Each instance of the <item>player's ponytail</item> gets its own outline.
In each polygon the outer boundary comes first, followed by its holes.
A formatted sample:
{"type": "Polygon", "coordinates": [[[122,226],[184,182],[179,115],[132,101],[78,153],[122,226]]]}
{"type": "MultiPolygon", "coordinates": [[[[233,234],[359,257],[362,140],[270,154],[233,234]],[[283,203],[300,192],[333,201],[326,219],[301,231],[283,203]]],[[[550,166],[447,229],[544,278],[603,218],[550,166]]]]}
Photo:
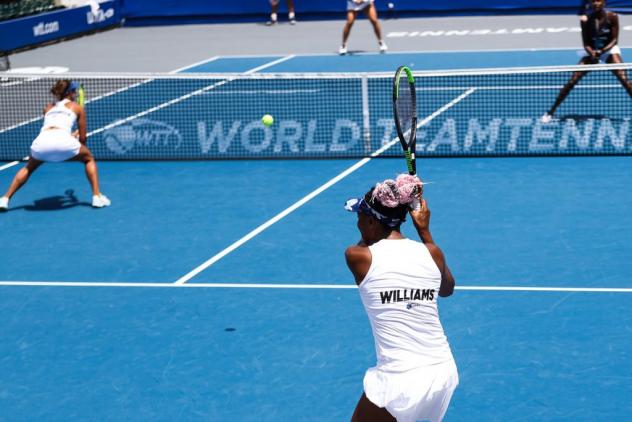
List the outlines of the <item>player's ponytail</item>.
{"type": "Polygon", "coordinates": [[[59,100],[61,100],[66,96],[68,88],[70,85],[71,81],[66,79],[62,79],[64,80],[58,80],[55,84],[51,89],[50,92],[59,100]]]}

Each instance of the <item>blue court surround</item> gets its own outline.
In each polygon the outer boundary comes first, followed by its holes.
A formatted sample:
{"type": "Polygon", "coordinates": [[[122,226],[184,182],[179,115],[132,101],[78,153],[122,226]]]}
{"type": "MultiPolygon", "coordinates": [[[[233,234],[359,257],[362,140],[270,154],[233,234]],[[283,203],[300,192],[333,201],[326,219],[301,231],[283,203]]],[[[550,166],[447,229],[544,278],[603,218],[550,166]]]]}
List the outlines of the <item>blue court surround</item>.
{"type": "MultiPolygon", "coordinates": [[[[355,289],[316,289],[0,286],[0,318],[3,327],[0,348],[0,420],[194,420],[243,421],[348,420],[361,393],[363,373],[375,360],[371,332],[355,289]]],[[[356,160],[282,161],[99,162],[103,190],[114,200],[112,208],[95,210],[89,207],[89,188],[79,164],[44,165],[11,203],[12,210],[0,216],[4,244],[0,268],[0,281],[121,282],[160,283],[167,286],[352,165],[356,160]]],[[[433,234],[445,253],[460,286],[527,287],[630,288],[632,217],[630,157],[578,157],[570,158],[472,158],[419,160],[420,175],[429,182],[425,193],[431,207],[433,234]]],[[[462,379],[447,414],[446,421],[569,420],[625,420],[632,412],[629,397],[632,295],[628,293],[458,290],[452,298],[439,300],[441,315],[462,379]]],[[[403,160],[375,159],[191,279],[190,283],[328,284],[349,286],[353,284],[344,264],[343,249],[358,240],[355,217],[341,208],[347,198],[362,195],[372,184],[404,170],[403,160]]],[[[313,71],[324,56],[294,57],[264,71],[287,71],[301,61],[313,71]]],[[[381,56],[361,55],[328,59],[337,62],[400,60],[392,54],[381,56]]],[[[275,59],[241,59],[234,71],[246,71],[275,59]]],[[[7,186],[18,167],[0,171],[0,186],[7,186]]],[[[230,59],[208,63],[226,69],[230,59]]],[[[405,223],[404,234],[412,235],[411,223],[405,223]]]]}

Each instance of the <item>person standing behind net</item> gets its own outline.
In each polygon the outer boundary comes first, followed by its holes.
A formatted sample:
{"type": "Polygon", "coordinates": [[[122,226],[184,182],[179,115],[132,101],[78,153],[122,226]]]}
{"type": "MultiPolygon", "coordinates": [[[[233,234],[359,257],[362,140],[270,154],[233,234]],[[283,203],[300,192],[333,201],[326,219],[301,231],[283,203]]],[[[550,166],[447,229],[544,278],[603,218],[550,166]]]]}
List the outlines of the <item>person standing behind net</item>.
{"type": "Polygon", "coordinates": [[[592,12],[592,0],[581,0],[578,12],[578,14],[580,17],[580,21],[583,22],[587,21],[588,17],[592,12]]]}
{"type": "Polygon", "coordinates": [[[352,422],[406,421],[429,420],[434,422],[442,420],[454,391],[459,383],[457,367],[439,318],[436,296],[447,297],[454,292],[455,282],[442,251],[434,242],[429,227],[430,213],[426,201],[422,199],[420,210],[410,210],[414,197],[422,191],[422,183],[417,177],[406,174],[377,184],[362,197],[348,200],[344,208],[357,214],[357,226],[362,237],[357,244],[346,249],[345,256],[347,265],[354,277],[371,326],[375,342],[377,365],[367,370],[363,381],[364,391],[353,413],[352,422]],[[399,229],[409,213],[421,242],[405,238],[399,229]]]}
{"type": "Polygon", "coordinates": [[[357,17],[358,12],[363,11],[371,23],[373,27],[376,36],[378,40],[379,50],[383,53],[387,51],[387,46],[382,39],[380,24],[378,20],[377,12],[373,0],[347,0],[347,20],[343,29],[343,37],[342,44],[339,50],[339,54],[343,55],[347,54],[347,41],[352,27],[357,17]]]}
{"type": "Polygon", "coordinates": [[[44,110],[44,122],[41,131],[31,145],[29,158],[26,166],[18,171],[4,196],[0,198],[0,212],[8,209],[10,199],[27,181],[34,171],[45,162],[80,161],[84,163],[87,177],[92,189],[92,207],[99,208],[109,206],[112,202],[100,192],[96,162],[91,152],[86,145],[86,114],[84,108],[75,102],[77,91],[80,84],[67,80],[58,80],[51,90],[57,101],[53,104],[48,104],[44,110]],[[77,132],[71,133],[75,122],[77,126],[77,132]],[[74,136],[78,134],[78,139],[74,136]]]}
{"type": "MultiPolygon", "coordinates": [[[[270,0],[271,7],[271,11],[270,20],[265,23],[268,26],[276,25],[278,22],[278,9],[280,0],[270,0]]],[[[294,7],[293,0],[287,0],[288,14],[288,18],[291,25],[295,25],[296,23],[294,7]]]]}
{"type": "MultiPolygon", "coordinates": [[[[613,12],[605,10],[605,0],[591,0],[592,10],[585,20],[581,19],[581,25],[583,45],[587,54],[579,61],[579,65],[586,65],[597,64],[601,61],[611,64],[622,63],[621,51],[618,45],[619,26],[618,15],[613,12]]],[[[569,94],[574,87],[588,71],[578,71],[573,73],[571,78],[561,90],[553,105],[541,118],[542,123],[547,123],[551,121],[556,110],[569,94]]],[[[620,68],[612,71],[629,94],[632,98],[632,84],[627,77],[625,71],[620,68]]]]}

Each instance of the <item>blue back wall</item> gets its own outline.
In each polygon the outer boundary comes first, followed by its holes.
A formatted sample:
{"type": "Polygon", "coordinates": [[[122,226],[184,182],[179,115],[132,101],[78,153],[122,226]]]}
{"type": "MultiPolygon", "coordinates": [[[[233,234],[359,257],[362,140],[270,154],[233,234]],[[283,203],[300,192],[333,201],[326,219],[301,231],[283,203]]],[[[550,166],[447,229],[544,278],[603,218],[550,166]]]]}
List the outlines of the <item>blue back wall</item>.
{"type": "MultiPolygon", "coordinates": [[[[388,3],[393,3],[395,10],[402,13],[422,15],[479,14],[530,13],[577,13],[581,0],[454,0],[439,2],[412,0],[375,0],[377,9],[383,11],[388,10],[388,3]]],[[[270,12],[269,0],[247,0],[231,1],[209,0],[204,1],[194,0],[124,0],[124,15],[127,19],[176,18],[183,20],[204,17],[231,17],[235,18],[267,14],[270,12]]],[[[295,7],[297,12],[304,16],[325,16],[329,14],[338,16],[346,11],[346,0],[296,0],[295,7]]],[[[616,11],[632,11],[632,0],[610,0],[607,7],[616,11]]],[[[280,0],[280,11],[287,10],[285,0],[280,0]]]]}

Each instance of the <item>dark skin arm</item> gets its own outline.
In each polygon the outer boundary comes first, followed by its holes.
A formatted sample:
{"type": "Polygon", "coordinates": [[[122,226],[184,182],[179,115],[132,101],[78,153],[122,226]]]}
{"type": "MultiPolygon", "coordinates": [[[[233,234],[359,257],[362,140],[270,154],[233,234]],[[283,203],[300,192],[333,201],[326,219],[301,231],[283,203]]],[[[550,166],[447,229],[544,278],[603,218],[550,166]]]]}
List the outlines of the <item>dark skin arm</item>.
{"type": "Polygon", "coordinates": [[[610,42],[605,46],[604,46],[602,50],[598,50],[597,53],[600,54],[604,51],[608,51],[618,43],[619,29],[619,23],[617,14],[611,12],[607,12],[607,19],[609,19],[612,24],[612,28],[611,32],[612,38],[610,42]]]}
{"type": "Polygon", "coordinates": [[[444,255],[439,247],[434,242],[429,228],[430,214],[426,201],[422,198],[420,210],[412,210],[410,213],[415,227],[421,240],[427,247],[435,263],[439,269],[441,274],[441,283],[439,291],[439,296],[446,297],[453,294],[455,285],[455,280],[448,266],[444,255]]]}
{"type": "MultiPolygon", "coordinates": [[[[421,200],[421,209],[410,212],[415,227],[421,240],[427,247],[435,263],[439,269],[441,274],[441,283],[438,296],[445,297],[452,295],[455,287],[455,280],[447,264],[444,256],[440,248],[435,245],[429,227],[430,212],[428,208],[425,200],[421,200]]],[[[348,267],[354,276],[356,284],[359,286],[366,276],[370,267],[372,258],[371,253],[368,246],[364,240],[360,240],[357,245],[349,247],[345,252],[345,256],[348,267]]]]}
{"type": "Polygon", "coordinates": [[[591,44],[590,33],[591,30],[588,22],[581,21],[581,25],[582,37],[583,47],[590,57],[594,59],[597,55],[596,56],[596,51],[592,48],[591,44]]]}
{"type": "Polygon", "coordinates": [[[600,50],[594,49],[591,45],[591,41],[590,37],[592,29],[590,27],[592,21],[581,22],[582,35],[583,45],[585,50],[591,58],[596,59],[605,51],[608,51],[618,43],[619,27],[618,15],[611,12],[605,12],[607,13],[606,17],[612,24],[611,40],[600,50]]]}
{"type": "Polygon", "coordinates": [[[345,252],[345,256],[348,267],[354,276],[355,281],[357,285],[360,285],[368,272],[371,264],[371,254],[367,244],[362,239],[357,245],[349,247],[345,252]]]}

